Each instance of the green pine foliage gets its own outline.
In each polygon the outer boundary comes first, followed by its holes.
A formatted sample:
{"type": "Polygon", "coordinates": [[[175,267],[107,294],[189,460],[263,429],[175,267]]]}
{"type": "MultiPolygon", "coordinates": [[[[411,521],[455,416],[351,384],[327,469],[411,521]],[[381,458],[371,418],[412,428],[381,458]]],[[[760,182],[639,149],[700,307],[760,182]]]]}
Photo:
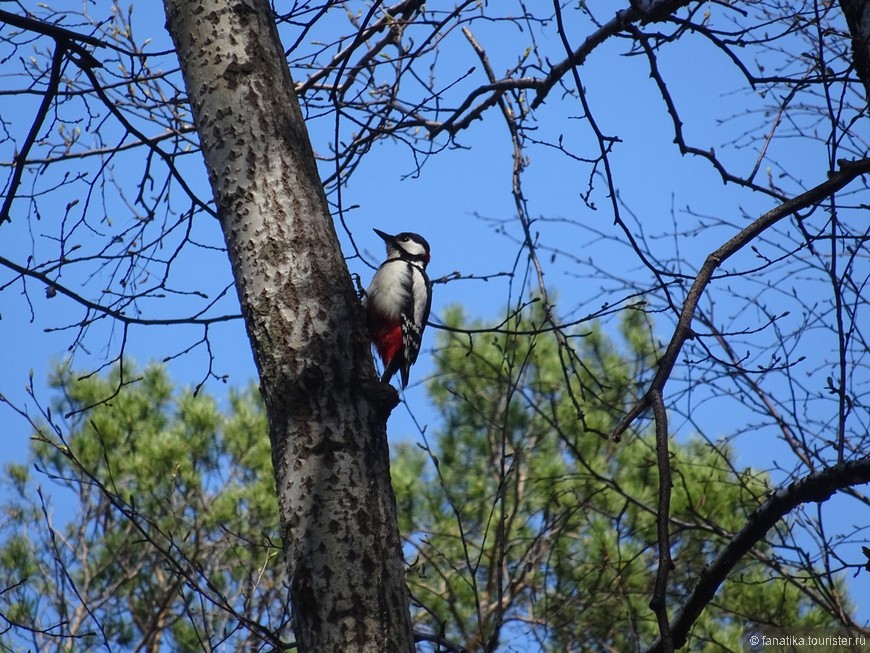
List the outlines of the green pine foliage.
{"type": "MultiPolygon", "coordinates": [[[[649,604],[655,578],[657,469],[652,433],[632,432],[617,445],[606,436],[645,386],[658,352],[646,314],[628,311],[617,342],[595,324],[560,339],[544,329],[544,316],[532,309],[497,333],[469,335],[443,331],[438,340],[435,376],[428,389],[442,422],[426,444],[393,441],[393,478],[408,566],[408,582],[417,626],[475,651],[641,651],[656,638],[657,628],[649,604]]],[[[104,377],[58,373],[52,382],[59,397],[34,430],[32,466],[12,465],[5,472],[6,500],[0,524],[0,612],[12,627],[0,635],[0,651],[141,651],[262,650],[264,631],[291,642],[289,609],[266,420],[256,389],[231,393],[224,411],[212,397],[174,388],[162,366],[138,370],[127,364],[123,380],[118,370],[104,377]]],[[[669,604],[673,612],[709,561],[763,499],[770,486],[766,474],[739,466],[730,447],[694,439],[671,443],[673,478],[671,529],[675,566],[671,574],[669,604]]],[[[747,624],[826,625],[835,623],[796,577],[787,580],[771,567],[771,544],[763,544],[740,564],[692,630],[691,651],[741,651],[740,635],[747,624]]],[[[446,314],[449,327],[468,326],[461,310],[446,314]]]]}
{"type": "Polygon", "coordinates": [[[162,367],[152,366],[141,372],[127,364],[124,377],[138,382],[122,386],[118,369],[107,377],[91,376],[81,379],[60,372],[51,382],[60,395],[50,415],[74,415],[58,429],[46,422],[37,425],[32,449],[34,474],[24,465],[12,465],[6,472],[12,499],[5,504],[0,568],[7,585],[0,610],[12,622],[36,629],[9,631],[0,642],[10,650],[69,651],[109,650],[196,651],[221,643],[232,651],[257,642],[245,626],[247,620],[268,624],[277,632],[287,631],[288,612],[266,422],[256,389],[231,394],[227,413],[220,411],[213,397],[175,390],[162,367]],[[50,492],[36,493],[41,483],[50,492]]]}
{"type": "MultiPolygon", "coordinates": [[[[651,368],[657,354],[646,315],[630,311],[622,324],[622,344],[616,345],[596,324],[561,341],[550,332],[534,334],[544,323],[543,316],[532,312],[508,327],[509,332],[473,336],[442,331],[436,351],[437,373],[429,389],[443,421],[427,451],[410,444],[397,447],[393,473],[410,568],[408,580],[420,625],[477,652],[491,641],[501,642],[505,650],[537,650],[522,643],[532,641],[543,651],[641,651],[655,639],[658,629],[649,606],[657,565],[656,502],[658,477],[652,433],[632,433],[617,445],[605,438],[644,385],[638,371],[651,368]],[[571,368],[568,387],[563,367],[571,368]]],[[[769,484],[765,475],[749,469],[737,471],[730,447],[692,440],[670,443],[674,478],[671,525],[675,567],[671,574],[670,606],[677,606],[702,569],[763,498],[769,484]]],[[[765,563],[767,547],[759,547],[754,558],[743,561],[693,630],[689,645],[692,651],[741,651],[740,635],[747,624],[813,625],[835,621],[803,595],[799,583],[782,580],[765,563]]],[[[449,327],[469,327],[461,311],[455,309],[445,317],[449,327]]]]}

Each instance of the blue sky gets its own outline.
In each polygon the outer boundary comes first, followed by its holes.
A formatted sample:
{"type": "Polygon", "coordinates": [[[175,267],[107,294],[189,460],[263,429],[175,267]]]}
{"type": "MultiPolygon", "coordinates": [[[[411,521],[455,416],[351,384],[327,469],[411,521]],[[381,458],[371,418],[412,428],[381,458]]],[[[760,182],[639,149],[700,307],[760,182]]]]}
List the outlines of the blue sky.
{"type": "MultiPolygon", "coordinates": [[[[367,283],[382,252],[382,242],[370,229],[420,231],[432,245],[431,277],[436,278],[458,271],[465,275],[491,275],[509,270],[518,252],[521,235],[511,194],[511,149],[507,131],[494,108],[457,139],[466,147],[432,156],[415,176],[415,161],[405,146],[395,143],[377,143],[343,190],[343,206],[359,205],[346,213],[345,220],[367,261],[349,260],[349,267],[367,283]]],[[[620,196],[662,258],[681,258],[686,273],[698,269],[709,252],[747,221],[772,207],[771,200],[725,185],[710,165],[696,157],[682,157],[673,145],[673,129],[642,57],[623,57],[625,43],[613,41],[596,50],[580,71],[589,101],[603,133],[621,137],[611,157],[620,196]],[[663,237],[677,220],[698,225],[692,235],[673,242],[663,237]],[[732,225],[698,219],[694,214],[724,216],[732,225]]],[[[594,260],[591,266],[558,255],[546,264],[547,281],[558,294],[557,308],[576,317],[598,309],[614,281],[596,273],[596,267],[643,285],[652,283],[614,226],[602,179],[592,196],[599,210],[593,211],[579,199],[587,184],[588,167],[568,163],[555,149],[532,146],[524,181],[529,208],[542,241],[594,260]]],[[[752,147],[729,147],[729,143],[761,123],[765,104],[723,56],[701,40],[687,38],[665,49],[658,60],[686,119],[685,136],[692,142],[714,145],[736,170],[751,171],[759,153],[752,147]]],[[[8,345],[0,380],[0,391],[16,405],[27,403],[25,388],[30,371],[42,397],[50,366],[67,358],[74,331],[44,332],[82,318],[82,310],[63,297],[47,298],[38,284],[29,284],[29,300],[14,287],[5,291],[0,306],[0,336],[8,345]]],[[[432,318],[437,322],[445,307],[458,303],[473,317],[499,322],[511,295],[506,278],[462,280],[436,286],[432,318]]],[[[242,323],[238,320],[211,326],[209,334],[217,375],[226,375],[230,386],[246,385],[256,373],[242,323]]],[[[427,429],[438,428],[422,384],[433,369],[426,350],[435,340],[431,329],[402,405],[389,422],[391,440],[418,439],[417,422],[427,429]]],[[[131,327],[128,354],[142,363],[171,356],[199,340],[203,330],[192,327],[131,327]]],[[[213,297],[230,281],[229,267],[222,255],[203,248],[186,254],[174,269],[173,284],[179,290],[207,289],[213,297]]],[[[577,107],[561,104],[555,92],[537,114],[538,139],[555,141],[561,133],[567,145],[587,153],[594,146],[577,107]]],[[[21,217],[4,226],[0,254],[11,258],[23,247],[38,251],[51,246],[49,224],[66,211],[64,197],[56,197],[55,215],[33,224],[21,217]]],[[[827,170],[824,143],[777,140],[770,156],[800,163],[801,182],[810,186],[823,180],[827,170]]],[[[726,435],[740,419],[751,424],[751,414],[726,397],[704,396],[701,392],[694,420],[712,435],[726,435]]],[[[73,351],[75,368],[90,369],[119,347],[118,327],[105,322],[90,328],[85,347],[73,351]]],[[[737,440],[741,464],[764,468],[788,464],[785,447],[766,432],[762,438],[743,437],[737,440]]],[[[209,357],[204,345],[168,363],[177,383],[196,385],[206,376],[209,357]]],[[[28,429],[23,419],[2,412],[7,435],[2,460],[21,461],[26,457],[28,429]]],[[[477,33],[499,71],[509,66],[515,54],[496,24],[477,33]]],[[[137,34],[152,36],[151,50],[170,47],[160,14],[133,16],[137,34]]],[[[329,116],[310,122],[315,150],[326,151],[334,133],[329,116]]],[[[188,157],[183,166],[185,179],[207,197],[203,168],[198,157],[188,157]]],[[[116,224],[131,220],[128,197],[101,198],[116,224]]],[[[467,69],[473,52],[444,49],[442,71],[467,69]]],[[[733,325],[746,329],[752,308],[739,309],[717,294],[722,313],[733,315],[733,325]]],[[[221,236],[214,221],[198,220],[196,237],[204,243],[218,244],[221,236]]],[[[851,581],[862,620],[870,620],[870,595],[858,580],[851,581]]],[[[160,314],[183,314],[187,299],[183,295],[163,302],[160,314]]],[[[692,433],[696,424],[676,419],[672,427],[684,436],[692,433]]],[[[221,397],[228,386],[211,378],[204,389],[221,397]]],[[[670,317],[661,315],[658,335],[666,340],[670,317]]],[[[227,312],[238,311],[232,291],[222,303],[227,312]]],[[[734,266],[751,266],[753,253],[739,255],[734,266]]],[[[578,42],[589,27],[573,24],[578,42]]],[[[541,45],[557,57],[560,43],[541,45]]],[[[117,174],[126,172],[123,156],[117,163],[117,174]]],[[[339,230],[348,253],[347,234],[339,230]]],[[[686,390],[675,382],[672,392],[686,390]]]]}

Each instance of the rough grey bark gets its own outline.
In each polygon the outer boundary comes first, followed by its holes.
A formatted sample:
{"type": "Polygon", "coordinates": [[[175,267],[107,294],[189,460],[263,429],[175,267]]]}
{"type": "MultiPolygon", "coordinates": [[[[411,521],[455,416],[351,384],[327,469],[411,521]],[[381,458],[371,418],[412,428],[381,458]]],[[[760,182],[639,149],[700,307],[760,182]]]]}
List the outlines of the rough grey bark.
{"type": "Polygon", "coordinates": [[[315,160],[268,3],[263,0],[165,0],[167,25],[176,46],[201,143],[268,412],[285,553],[291,580],[294,627],[299,651],[412,651],[413,641],[389,468],[385,421],[394,396],[376,382],[362,314],[346,268],[318,176],[315,160]]]}
{"type": "Polygon", "coordinates": [[[865,87],[865,99],[870,101],[870,4],[865,0],[840,0],[840,4],[846,18],[852,39],[853,63],[855,70],[865,87]]]}

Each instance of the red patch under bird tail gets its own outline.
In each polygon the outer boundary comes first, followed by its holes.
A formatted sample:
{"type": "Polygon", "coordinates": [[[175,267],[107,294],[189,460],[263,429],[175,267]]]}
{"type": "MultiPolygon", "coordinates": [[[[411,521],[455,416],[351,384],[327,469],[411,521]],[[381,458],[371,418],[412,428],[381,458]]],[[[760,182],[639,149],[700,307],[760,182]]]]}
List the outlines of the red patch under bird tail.
{"type": "Polygon", "coordinates": [[[398,368],[398,360],[403,344],[403,336],[400,322],[386,327],[372,334],[373,342],[385,368],[385,372],[381,380],[387,383],[398,368]]]}

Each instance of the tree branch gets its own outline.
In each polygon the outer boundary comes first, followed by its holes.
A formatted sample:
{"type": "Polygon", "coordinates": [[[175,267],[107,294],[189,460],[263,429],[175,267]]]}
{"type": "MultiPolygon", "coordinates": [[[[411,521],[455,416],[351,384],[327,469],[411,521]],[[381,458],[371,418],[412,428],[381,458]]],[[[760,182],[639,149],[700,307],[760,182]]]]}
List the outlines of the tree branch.
{"type": "Polygon", "coordinates": [[[531,104],[533,109],[538,107],[546,98],[551,90],[568,71],[577,66],[582,65],[591,52],[600,45],[623,30],[629,25],[636,22],[653,22],[661,20],[669,14],[681,7],[690,4],[689,0],[673,0],[667,1],[653,0],[644,4],[649,6],[644,11],[633,3],[631,7],[618,11],[614,17],[585,39],[567,58],[555,65],[541,83],[536,95],[531,104]]]}
{"type": "Polygon", "coordinates": [[[90,311],[110,317],[126,325],[164,325],[193,324],[208,325],[214,323],[240,319],[241,314],[230,314],[211,317],[167,318],[156,318],[150,319],[133,317],[113,308],[94,302],[51,279],[46,275],[40,272],[20,265],[0,255],[0,265],[14,271],[21,277],[31,278],[41,282],[50,290],[61,294],[78,303],[90,311]]]}
{"type": "Polygon", "coordinates": [[[675,330],[665,353],[659,361],[658,369],[649,389],[623,418],[612,432],[611,438],[617,442],[634,421],[651,406],[654,392],[661,392],[669,379],[685,342],[695,336],[691,326],[699,302],[711,280],[714,272],[729,258],[750,243],[762,233],[777,223],[801,210],[814,205],[842,189],[857,177],[870,173],[870,158],[851,161],[843,159],[839,162],[840,170],[830,174],[828,180],[774,208],[753,222],[708,256],[688,293],[675,330]]]}
{"type": "Polygon", "coordinates": [[[4,10],[0,10],[0,22],[5,23],[24,30],[41,34],[48,36],[59,42],[73,43],[80,42],[96,47],[105,47],[104,43],[98,38],[69,30],[47,22],[25,16],[21,16],[4,10]]]}
{"type": "MultiPolygon", "coordinates": [[[[746,524],[730,541],[714,560],[704,567],[696,584],[670,625],[674,647],[679,648],[685,644],[689,630],[703,610],[713,598],[718,588],[741,558],[757,544],[778,521],[801,504],[816,502],[820,503],[829,499],[836,491],[870,481],[870,455],[861,459],[830,467],[796,480],[787,487],[776,491],[748,517],[746,524]]],[[[661,641],[656,641],[647,653],[661,653],[666,650],[661,641]]]]}
{"type": "Polygon", "coordinates": [[[670,653],[675,648],[668,620],[666,599],[668,578],[673,565],[671,550],[669,524],[672,481],[668,440],[668,426],[667,413],[661,392],[656,392],[653,396],[653,408],[655,416],[656,448],[659,481],[657,511],[658,566],[653,594],[649,606],[656,616],[664,653],[670,653]]]}
{"type": "Polygon", "coordinates": [[[60,82],[63,61],[67,51],[65,44],[57,43],[53,54],[49,80],[45,94],[34,118],[29,132],[23,143],[21,150],[14,157],[12,175],[6,195],[0,208],[0,224],[12,220],[9,214],[13,202],[16,198],[18,189],[27,163],[27,157],[38,136],[40,130],[57,93],[60,82]]]}

